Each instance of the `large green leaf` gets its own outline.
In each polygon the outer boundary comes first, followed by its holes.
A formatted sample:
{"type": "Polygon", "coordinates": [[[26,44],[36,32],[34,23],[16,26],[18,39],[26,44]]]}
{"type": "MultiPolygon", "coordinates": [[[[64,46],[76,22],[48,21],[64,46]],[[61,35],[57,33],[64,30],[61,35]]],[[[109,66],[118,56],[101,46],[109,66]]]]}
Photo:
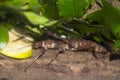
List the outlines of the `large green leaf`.
{"type": "Polygon", "coordinates": [[[57,23],[58,21],[55,20],[51,21],[46,17],[42,15],[39,15],[33,12],[24,12],[25,15],[30,22],[34,25],[40,25],[41,26],[42,24],[43,27],[47,26],[51,26],[57,23]]]}
{"type": "Polygon", "coordinates": [[[32,24],[37,25],[44,24],[49,21],[48,18],[45,17],[41,15],[41,16],[33,12],[24,12],[24,13],[27,18],[32,24]]]}
{"type": "Polygon", "coordinates": [[[117,8],[113,6],[106,0],[102,0],[103,6],[103,15],[105,16],[104,21],[104,23],[107,27],[108,25],[108,27],[112,32],[113,34],[117,34],[120,30],[120,9],[117,8]]]}
{"type": "Polygon", "coordinates": [[[82,17],[85,11],[89,6],[92,2],[93,3],[94,0],[58,0],[57,5],[58,3],[59,13],[60,15],[68,19],[78,18],[82,17]]]}
{"type": "MultiPolygon", "coordinates": [[[[4,4],[0,4],[0,14],[2,12],[6,13],[10,14],[9,13],[14,15],[11,20],[12,21],[16,22],[15,21],[15,19],[16,19],[27,24],[31,24],[26,18],[22,11],[23,10],[21,10],[14,6],[9,5],[2,3],[4,4]]],[[[4,14],[3,16],[5,16],[4,14]]]]}
{"type": "Polygon", "coordinates": [[[12,1],[14,0],[0,0],[0,2],[3,2],[12,1]]]}
{"type": "Polygon", "coordinates": [[[58,19],[59,18],[59,14],[56,2],[58,0],[43,0],[46,2],[44,3],[41,2],[42,6],[42,10],[43,14],[44,15],[49,18],[52,19],[50,18],[58,19]]]}
{"type": "Polygon", "coordinates": [[[7,0],[5,1],[0,3],[0,4],[4,4],[9,6],[18,7],[24,6],[22,5],[30,0],[7,0]]]}
{"type": "Polygon", "coordinates": [[[0,50],[2,50],[6,45],[8,43],[9,37],[7,29],[5,27],[5,25],[4,27],[1,23],[0,26],[0,50]]]}

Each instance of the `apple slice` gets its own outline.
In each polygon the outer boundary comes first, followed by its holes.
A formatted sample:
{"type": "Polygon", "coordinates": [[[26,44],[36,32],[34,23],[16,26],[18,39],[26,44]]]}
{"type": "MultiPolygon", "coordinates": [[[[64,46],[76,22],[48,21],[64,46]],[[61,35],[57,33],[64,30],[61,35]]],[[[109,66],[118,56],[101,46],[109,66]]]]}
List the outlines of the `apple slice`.
{"type": "Polygon", "coordinates": [[[0,52],[2,54],[9,57],[19,59],[23,59],[31,57],[32,53],[32,42],[31,42],[27,39],[23,38],[25,39],[21,39],[16,41],[13,41],[17,39],[20,37],[20,34],[18,33],[13,29],[9,31],[9,41],[6,47],[2,50],[0,52]]]}

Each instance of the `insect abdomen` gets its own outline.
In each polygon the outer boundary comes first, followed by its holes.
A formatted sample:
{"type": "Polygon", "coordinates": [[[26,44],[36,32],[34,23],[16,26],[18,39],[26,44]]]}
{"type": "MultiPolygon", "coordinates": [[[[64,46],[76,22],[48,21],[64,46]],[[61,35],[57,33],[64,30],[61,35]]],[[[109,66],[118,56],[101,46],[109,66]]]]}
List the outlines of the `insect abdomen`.
{"type": "Polygon", "coordinates": [[[82,39],[71,39],[73,40],[69,40],[69,45],[71,42],[72,50],[78,51],[83,50],[84,50],[98,52],[107,52],[106,48],[94,42],[88,40],[82,39]]]}

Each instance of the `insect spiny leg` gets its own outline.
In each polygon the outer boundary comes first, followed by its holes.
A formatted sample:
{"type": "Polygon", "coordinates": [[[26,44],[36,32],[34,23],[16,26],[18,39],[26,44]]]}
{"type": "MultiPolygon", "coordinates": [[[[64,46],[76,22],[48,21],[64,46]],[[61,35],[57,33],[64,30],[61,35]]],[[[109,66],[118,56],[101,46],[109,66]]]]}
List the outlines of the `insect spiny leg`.
{"type": "Polygon", "coordinates": [[[44,48],[41,52],[43,53],[41,54],[40,54],[34,58],[34,60],[30,63],[32,64],[30,64],[26,67],[25,67],[24,71],[26,72],[28,68],[29,68],[41,57],[45,54],[46,50],[44,48]]]}
{"type": "Polygon", "coordinates": [[[64,50],[59,50],[57,54],[56,54],[54,58],[53,56],[53,58],[48,64],[49,67],[56,58],[57,58],[60,53],[64,53],[64,50]]]}
{"type": "Polygon", "coordinates": [[[52,57],[54,58],[48,63],[48,66],[50,66],[54,60],[58,57],[59,53],[58,53],[54,56],[56,57],[52,57]]]}

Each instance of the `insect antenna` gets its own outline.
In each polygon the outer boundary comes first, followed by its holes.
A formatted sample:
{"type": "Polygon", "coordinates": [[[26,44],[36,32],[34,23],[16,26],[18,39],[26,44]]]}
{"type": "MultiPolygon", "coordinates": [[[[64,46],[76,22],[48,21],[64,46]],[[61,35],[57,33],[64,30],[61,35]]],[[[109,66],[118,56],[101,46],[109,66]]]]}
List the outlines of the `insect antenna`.
{"type": "Polygon", "coordinates": [[[26,35],[22,35],[24,36],[21,36],[18,38],[12,41],[15,42],[26,37],[26,35]]]}
{"type": "Polygon", "coordinates": [[[30,46],[34,46],[31,44],[27,45],[26,45],[22,47],[17,49],[18,50],[23,49],[30,46]]]}
{"type": "Polygon", "coordinates": [[[27,40],[31,42],[33,42],[34,41],[33,36],[28,33],[29,34],[21,35],[22,36],[18,35],[19,37],[16,39],[11,42],[16,42],[17,41],[25,38],[25,40],[27,40]]]}

